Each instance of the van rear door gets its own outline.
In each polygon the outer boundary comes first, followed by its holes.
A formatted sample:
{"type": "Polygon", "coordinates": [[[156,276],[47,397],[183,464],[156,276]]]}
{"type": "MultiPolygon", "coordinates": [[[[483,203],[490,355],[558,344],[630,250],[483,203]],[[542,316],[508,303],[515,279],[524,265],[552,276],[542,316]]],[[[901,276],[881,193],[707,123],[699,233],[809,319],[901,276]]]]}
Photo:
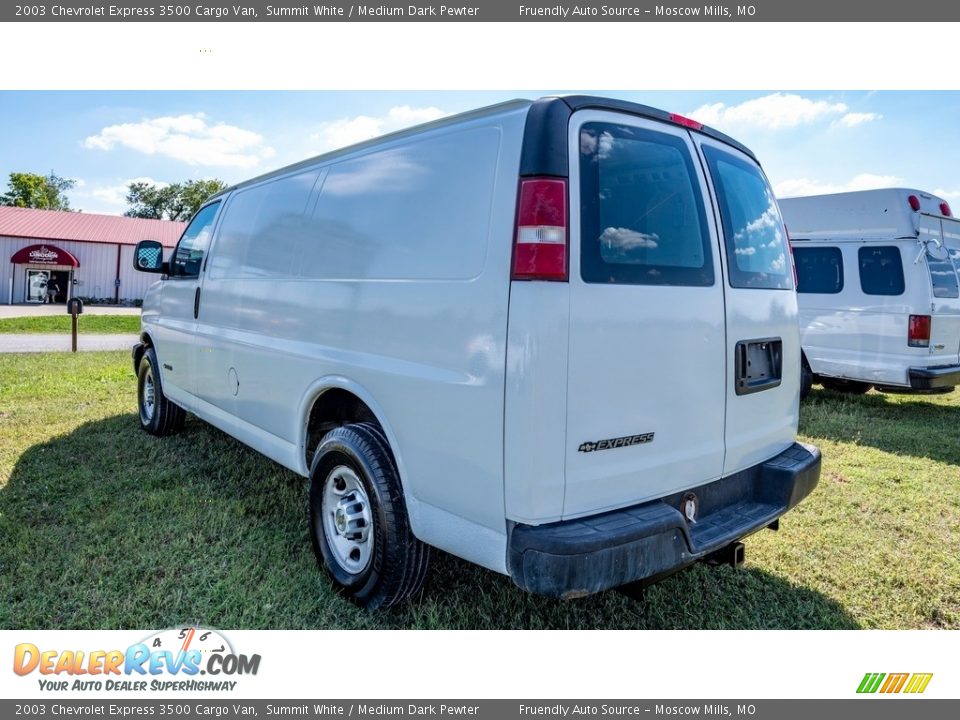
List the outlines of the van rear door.
{"type": "Polygon", "coordinates": [[[756,161],[738,149],[700,134],[693,134],[705,164],[722,236],[726,263],[720,282],[726,284],[726,356],[728,360],[726,380],[725,462],[722,474],[727,475],[762,462],[793,444],[798,423],[800,350],[798,315],[792,265],[786,233],[772,189],[756,161]]]}
{"type": "Polygon", "coordinates": [[[714,216],[709,207],[709,193],[690,133],[682,127],[614,112],[581,109],[570,119],[570,296],[565,489],[563,513],[567,518],[645,501],[719,478],[723,469],[725,389],[729,369],[726,361],[722,275],[714,216]]]}
{"type": "Polygon", "coordinates": [[[929,274],[931,297],[931,318],[928,348],[929,360],[920,364],[930,366],[957,365],[960,361],[960,286],[957,275],[957,268],[960,263],[960,221],[921,212],[918,222],[919,239],[927,250],[921,253],[929,274]]]}

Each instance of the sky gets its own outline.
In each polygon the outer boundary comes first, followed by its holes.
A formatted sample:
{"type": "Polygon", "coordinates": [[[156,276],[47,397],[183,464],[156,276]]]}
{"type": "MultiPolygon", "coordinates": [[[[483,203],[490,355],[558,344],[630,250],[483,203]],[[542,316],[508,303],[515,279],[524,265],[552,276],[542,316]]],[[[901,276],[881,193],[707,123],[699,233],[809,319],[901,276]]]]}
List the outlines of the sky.
{"type": "Polygon", "coordinates": [[[128,208],[124,199],[127,184],[138,179],[159,184],[215,177],[232,184],[326,151],[421,122],[514,98],[582,92],[631,100],[696,118],[736,138],[754,151],[780,197],[896,186],[910,187],[934,193],[960,204],[960,91],[746,91],[621,92],[550,88],[523,92],[437,92],[73,91],[0,92],[0,193],[10,172],[54,173],[77,182],[69,194],[72,208],[94,213],[121,214],[128,208]]]}

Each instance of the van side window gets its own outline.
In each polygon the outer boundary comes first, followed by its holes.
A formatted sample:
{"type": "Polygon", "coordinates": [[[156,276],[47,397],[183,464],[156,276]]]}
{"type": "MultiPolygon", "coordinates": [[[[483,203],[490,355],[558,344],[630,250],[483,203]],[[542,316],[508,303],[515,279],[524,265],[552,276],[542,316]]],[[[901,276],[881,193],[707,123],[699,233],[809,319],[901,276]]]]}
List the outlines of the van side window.
{"type": "Polygon", "coordinates": [[[769,184],[757,165],[711,146],[703,146],[703,150],[717,194],[727,253],[728,274],[731,287],[742,288],[788,289],[792,287],[785,231],[777,203],[769,184]]]}
{"type": "Polygon", "coordinates": [[[583,124],[580,135],[581,223],[581,278],[588,283],[705,286],[714,285],[714,273],[708,228],[697,175],[688,146],[682,138],[644,129],[596,122],[583,124]]]}
{"type": "Polygon", "coordinates": [[[926,255],[927,266],[930,274],[934,298],[960,298],[960,292],[954,258],[956,251],[944,248],[941,252],[949,253],[947,257],[943,259],[935,258],[929,251],[926,255]]]}
{"type": "Polygon", "coordinates": [[[202,262],[210,241],[214,220],[216,216],[220,201],[216,201],[202,208],[194,217],[182,235],[173,254],[170,267],[170,276],[181,278],[195,278],[199,276],[202,262]]]}
{"type": "Polygon", "coordinates": [[[899,249],[894,246],[869,246],[860,248],[858,252],[861,290],[868,295],[883,295],[894,296],[903,294],[905,286],[901,255],[899,249]]]}
{"type": "Polygon", "coordinates": [[[795,247],[793,251],[798,277],[797,293],[836,294],[842,291],[844,284],[842,254],[840,249],[835,247],[795,247]]]}

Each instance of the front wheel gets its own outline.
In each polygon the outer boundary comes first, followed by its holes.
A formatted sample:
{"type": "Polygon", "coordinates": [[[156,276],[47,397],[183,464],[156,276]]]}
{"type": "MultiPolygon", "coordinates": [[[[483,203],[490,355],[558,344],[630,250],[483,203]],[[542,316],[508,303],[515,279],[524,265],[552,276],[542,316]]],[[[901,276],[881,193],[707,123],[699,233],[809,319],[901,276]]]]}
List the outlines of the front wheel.
{"type": "Polygon", "coordinates": [[[385,438],[376,426],[364,422],[335,428],[325,435],[315,453],[310,476],[309,517],[313,545],[318,561],[341,591],[353,601],[369,610],[391,607],[416,593],[422,585],[429,560],[429,547],[417,539],[410,529],[398,473],[385,438]]]}
{"type": "Polygon", "coordinates": [[[157,436],[166,436],[179,431],[183,426],[186,412],[167,398],[163,392],[156,354],[153,347],[148,347],[142,356],[138,371],[138,406],[140,423],[143,430],[157,436]]]}

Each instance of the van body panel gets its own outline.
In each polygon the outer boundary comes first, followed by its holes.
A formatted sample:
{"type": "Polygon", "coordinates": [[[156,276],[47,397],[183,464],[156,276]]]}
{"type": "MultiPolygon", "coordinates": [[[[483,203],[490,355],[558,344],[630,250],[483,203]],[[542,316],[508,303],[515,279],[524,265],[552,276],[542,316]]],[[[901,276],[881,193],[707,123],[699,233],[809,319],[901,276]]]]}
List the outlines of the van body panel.
{"type": "Polygon", "coordinates": [[[505,395],[504,446],[504,477],[506,518],[533,525],[558,520],[563,516],[567,435],[567,400],[570,296],[570,286],[566,283],[538,283],[518,281],[511,284],[505,395]]]}
{"type": "MultiPolygon", "coordinates": [[[[277,448],[272,438],[302,449],[306,424],[292,409],[316,399],[304,396],[320,377],[342,375],[377,399],[403,456],[404,491],[410,505],[413,533],[427,542],[439,531],[444,548],[479,562],[476,549],[449,545],[457,533],[420,522],[431,506],[504,537],[503,460],[504,376],[506,360],[510,246],[524,108],[515,108],[501,116],[484,115],[463,125],[445,126],[405,142],[384,143],[320,168],[299,166],[293,175],[272,175],[264,185],[248,184],[230,198],[225,229],[260,222],[261,232],[273,236],[270,256],[252,245],[250,236],[217,234],[204,287],[198,334],[205,370],[203,415],[214,406],[235,416],[245,435],[258,427],[265,439],[254,447],[277,448]],[[254,219],[233,223],[229,217],[246,195],[286,183],[299,200],[275,221],[262,218],[269,196],[243,210],[254,219]],[[397,197],[385,223],[351,207],[349,198],[374,191],[397,197]],[[404,197],[435,197],[441,203],[427,219],[422,207],[404,197]],[[412,256],[394,241],[401,236],[421,245],[412,256]],[[448,270],[430,276],[439,265],[448,270]]],[[[303,459],[293,469],[307,473],[303,459]]],[[[481,562],[490,567],[489,552],[481,562]]]]}
{"type": "Polygon", "coordinates": [[[712,213],[704,208],[709,196],[689,133],[684,128],[622,114],[589,109],[576,112],[570,122],[569,147],[571,162],[569,361],[567,393],[566,487],[563,516],[569,518],[634,504],[721,476],[724,458],[725,318],[721,264],[712,213]],[[600,261],[606,252],[608,271],[633,274],[629,281],[606,282],[584,280],[583,243],[601,244],[600,261]],[[684,263],[711,268],[712,284],[702,286],[653,284],[670,263],[676,270],[690,270],[691,282],[701,282],[684,263]],[[598,190],[584,186],[587,176],[608,196],[609,211],[600,208],[600,226],[587,222],[600,237],[583,237],[584,210],[598,190]],[[698,259],[668,255],[667,245],[688,232],[706,236],[706,253],[698,259]],[[650,440],[612,449],[590,449],[601,441],[650,435],[650,440]],[[601,145],[582,155],[582,142],[601,145]],[[657,213],[681,213],[666,219],[657,213]],[[632,167],[633,158],[647,165],[632,167]],[[647,253],[636,249],[646,241],[647,253]],[[634,249],[635,256],[620,255],[634,249]]]}
{"type": "Polygon", "coordinates": [[[693,134],[707,170],[707,179],[714,202],[717,227],[726,234],[734,233],[738,237],[723,240],[726,251],[722,281],[725,286],[726,329],[725,350],[728,366],[725,378],[725,459],[722,472],[726,475],[743,470],[767,459],[794,444],[799,418],[799,388],[800,344],[797,301],[793,286],[787,238],[772,190],[755,160],[739,150],[711,138],[693,134]],[[758,392],[738,392],[735,380],[738,344],[754,344],[768,339],[781,347],[779,382],[758,392]],[[719,172],[729,164],[730,172],[749,173],[743,180],[753,180],[757,201],[735,209],[741,214],[749,211],[749,217],[737,217],[737,228],[726,228],[733,218],[724,218],[721,209],[725,192],[731,196],[727,202],[736,203],[737,186],[718,188],[719,172]],[[752,243],[738,236],[756,228],[764,230],[759,240],[752,243]],[[742,259],[751,260],[762,254],[769,267],[740,264],[742,259]],[[761,276],[760,269],[771,271],[767,283],[761,276]],[[713,151],[713,165],[705,155],[713,151]],[[731,266],[741,274],[733,275],[731,266]],[[756,245],[761,242],[763,247],[758,251],[756,245]]]}

